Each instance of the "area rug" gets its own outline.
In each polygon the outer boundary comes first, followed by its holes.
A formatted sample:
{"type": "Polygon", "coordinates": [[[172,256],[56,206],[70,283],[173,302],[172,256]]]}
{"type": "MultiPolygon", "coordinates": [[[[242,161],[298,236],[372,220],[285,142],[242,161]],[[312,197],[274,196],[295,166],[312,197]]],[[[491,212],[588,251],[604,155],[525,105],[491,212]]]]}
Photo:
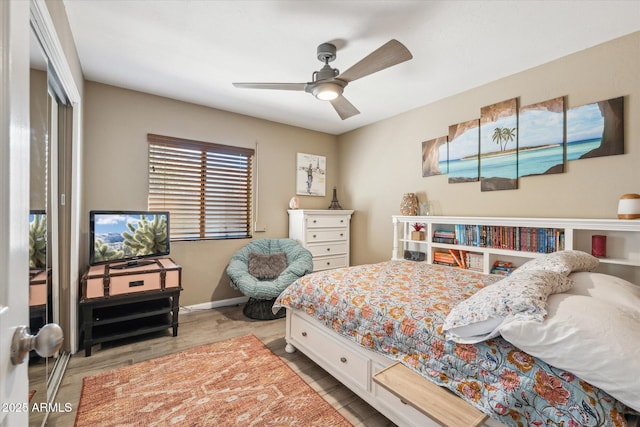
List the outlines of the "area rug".
{"type": "Polygon", "coordinates": [[[352,426],[349,422],[305,382],[282,360],[253,335],[247,335],[132,365],[127,367],[84,378],[75,427],[89,426],[235,426],[352,426]]]}

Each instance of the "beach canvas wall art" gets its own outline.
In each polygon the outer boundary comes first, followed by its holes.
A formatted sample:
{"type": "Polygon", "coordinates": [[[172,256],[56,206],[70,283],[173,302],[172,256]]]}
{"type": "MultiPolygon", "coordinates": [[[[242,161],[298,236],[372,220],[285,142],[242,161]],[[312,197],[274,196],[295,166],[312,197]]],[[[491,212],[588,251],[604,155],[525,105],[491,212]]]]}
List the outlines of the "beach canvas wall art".
{"type": "Polygon", "coordinates": [[[480,123],[479,119],[475,119],[469,121],[449,126],[448,147],[448,183],[474,182],[479,180],[479,137],[480,123]]]}
{"type": "Polygon", "coordinates": [[[481,108],[480,131],[480,165],[481,191],[491,191],[517,189],[518,167],[518,105],[517,98],[514,98],[481,108]]]}
{"type": "Polygon", "coordinates": [[[572,108],[567,111],[567,160],[573,160],[612,155],[624,154],[624,123],[623,110],[624,98],[620,97],[572,108]]]}
{"type": "Polygon", "coordinates": [[[567,96],[562,96],[520,107],[518,97],[480,108],[480,118],[449,126],[448,136],[422,141],[422,177],[448,174],[448,183],[481,182],[481,191],[518,189],[518,178],[562,173],[566,171],[566,161],[624,154],[624,97],[619,97],[567,109],[567,96]]]}
{"type": "Polygon", "coordinates": [[[448,137],[446,136],[441,137],[422,142],[422,176],[426,177],[435,175],[448,174],[448,162],[447,145],[448,137]]]}
{"type": "Polygon", "coordinates": [[[558,97],[546,101],[521,107],[519,111],[518,166],[518,173],[519,177],[549,174],[564,173],[565,142],[564,133],[565,114],[564,107],[564,97],[558,97]]]}

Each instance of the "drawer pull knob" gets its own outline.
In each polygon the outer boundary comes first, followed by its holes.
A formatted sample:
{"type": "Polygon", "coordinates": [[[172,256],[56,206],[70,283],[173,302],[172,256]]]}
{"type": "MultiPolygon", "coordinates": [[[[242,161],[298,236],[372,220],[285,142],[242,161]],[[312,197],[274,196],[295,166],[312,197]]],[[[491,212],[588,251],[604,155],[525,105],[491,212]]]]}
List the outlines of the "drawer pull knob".
{"type": "Polygon", "coordinates": [[[304,332],[304,331],[300,334],[304,337],[308,336],[307,335],[307,332],[304,332]]]}
{"type": "Polygon", "coordinates": [[[346,363],[347,362],[347,358],[343,356],[341,358],[340,356],[340,360],[342,363],[346,363]]]}
{"type": "Polygon", "coordinates": [[[330,251],[330,248],[325,249],[328,251],[330,251]]]}
{"type": "Polygon", "coordinates": [[[317,236],[315,234],[311,237],[316,238],[317,236]]]}
{"type": "Polygon", "coordinates": [[[343,237],[345,235],[342,233],[340,233],[340,237],[343,237]]]}
{"type": "Polygon", "coordinates": [[[313,223],[316,223],[317,221],[318,220],[313,220],[313,223]]]}
{"type": "Polygon", "coordinates": [[[341,219],[340,222],[343,223],[344,221],[345,220],[341,219]]]}
{"type": "Polygon", "coordinates": [[[330,261],[327,261],[326,265],[331,265],[330,261]]]}

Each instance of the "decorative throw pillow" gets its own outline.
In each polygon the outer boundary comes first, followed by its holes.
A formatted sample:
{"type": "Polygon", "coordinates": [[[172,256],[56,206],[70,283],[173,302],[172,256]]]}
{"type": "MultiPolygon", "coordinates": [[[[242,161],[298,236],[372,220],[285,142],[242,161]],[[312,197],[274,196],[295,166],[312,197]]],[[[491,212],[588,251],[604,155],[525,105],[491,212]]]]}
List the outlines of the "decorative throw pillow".
{"type": "Polygon", "coordinates": [[[271,254],[265,254],[255,253],[251,252],[249,256],[248,270],[250,274],[260,280],[272,280],[277,278],[287,267],[286,253],[282,252],[271,254]]]}
{"type": "Polygon", "coordinates": [[[553,271],[567,275],[573,272],[584,271],[593,271],[599,264],[599,259],[585,252],[574,250],[566,250],[545,254],[531,260],[519,267],[516,271],[544,270],[553,271]]]}
{"type": "Polygon", "coordinates": [[[554,290],[567,287],[566,282],[571,281],[565,275],[551,271],[536,270],[515,273],[499,281],[480,290],[467,299],[456,305],[447,316],[443,325],[443,329],[447,339],[460,343],[477,343],[496,336],[500,334],[500,328],[505,324],[516,319],[543,321],[546,314],[546,299],[554,290]]]}
{"type": "Polygon", "coordinates": [[[635,410],[640,411],[640,390],[638,380],[640,368],[640,308],[615,305],[601,299],[589,296],[568,294],[564,293],[548,296],[548,315],[544,323],[523,319],[517,319],[501,328],[502,337],[527,353],[542,360],[555,367],[568,371],[594,386],[600,388],[635,410]]]}

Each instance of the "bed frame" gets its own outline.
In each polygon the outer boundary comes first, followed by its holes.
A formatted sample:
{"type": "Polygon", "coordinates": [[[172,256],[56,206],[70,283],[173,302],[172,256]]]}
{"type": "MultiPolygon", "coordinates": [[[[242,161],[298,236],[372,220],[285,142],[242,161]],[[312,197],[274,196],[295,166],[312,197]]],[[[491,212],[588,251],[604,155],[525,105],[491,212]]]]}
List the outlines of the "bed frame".
{"type": "MultiPolygon", "coordinates": [[[[373,379],[374,375],[394,364],[394,361],[367,349],[347,339],[327,328],[314,318],[297,310],[287,309],[286,320],[286,351],[291,354],[298,349],[390,420],[400,426],[414,426],[435,427],[441,425],[419,410],[376,383],[373,379]]],[[[499,427],[505,425],[488,417],[483,425],[489,427],[499,427]]],[[[459,398],[461,410],[471,405],[459,398]]]]}
{"type": "MultiPolygon", "coordinates": [[[[453,248],[469,250],[481,254],[483,270],[486,274],[495,260],[505,258],[519,265],[537,254],[515,250],[492,249],[437,243],[431,241],[434,230],[441,227],[451,229],[457,224],[486,226],[491,225],[556,228],[563,230],[565,249],[577,249],[590,252],[592,235],[597,234],[609,235],[612,244],[608,246],[609,256],[601,260],[601,272],[616,275],[637,283],[640,276],[640,260],[637,249],[640,245],[640,221],[607,219],[603,220],[527,218],[433,217],[419,217],[393,216],[394,238],[392,259],[402,259],[405,250],[415,250],[426,253],[426,262],[433,263],[433,252],[439,248],[453,248]],[[410,225],[417,222],[425,224],[427,239],[419,241],[412,240],[410,225]]],[[[326,327],[312,317],[300,311],[287,308],[286,319],[286,351],[292,353],[298,349],[398,426],[436,426],[440,424],[375,382],[373,376],[396,362],[361,346],[326,327]]],[[[500,422],[488,417],[483,426],[492,427],[505,426],[500,422]]],[[[640,426],[640,417],[633,417],[629,421],[629,426],[640,426]]],[[[460,398],[460,408],[471,406],[460,398]]]]}

